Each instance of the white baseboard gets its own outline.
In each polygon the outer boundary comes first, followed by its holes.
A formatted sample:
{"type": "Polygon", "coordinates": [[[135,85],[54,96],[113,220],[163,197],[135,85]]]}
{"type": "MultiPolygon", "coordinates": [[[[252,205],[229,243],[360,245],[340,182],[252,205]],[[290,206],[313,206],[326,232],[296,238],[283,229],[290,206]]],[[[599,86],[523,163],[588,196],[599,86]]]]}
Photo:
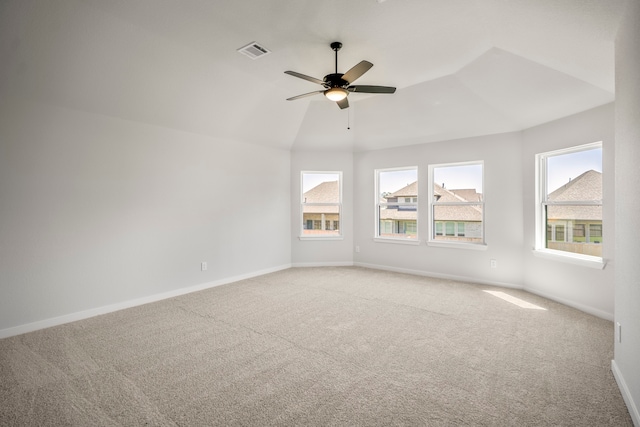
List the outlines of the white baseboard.
{"type": "Polygon", "coordinates": [[[299,263],[287,264],[236,276],[226,278],[185,288],[139,298],[105,306],[73,313],[0,330],[0,339],[88,318],[124,309],[186,294],[282,270],[293,267],[320,267],[355,266],[444,279],[461,281],[515,289],[523,289],[532,293],[569,306],[604,319],[613,321],[613,314],[569,301],[531,289],[513,284],[480,279],[473,277],[446,274],[374,264],[355,262],[315,262],[313,263],[299,263]]]}
{"type": "Polygon", "coordinates": [[[290,266],[294,267],[337,267],[352,266],[355,264],[352,262],[310,262],[308,263],[294,263],[290,266]]]}
{"type": "Polygon", "coordinates": [[[613,321],[614,318],[613,313],[606,312],[595,308],[559,298],[553,295],[542,292],[519,285],[509,283],[480,279],[476,277],[469,277],[457,275],[444,274],[418,270],[400,268],[382,265],[355,262],[354,265],[369,268],[430,277],[446,279],[502,287],[507,288],[524,290],[531,293],[568,306],[603,319],[613,321]]]}
{"type": "Polygon", "coordinates": [[[291,263],[279,266],[273,267],[266,269],[213,281],[188,287],[161,293],[100,307],[55,317],[0,330],[0,339],[18,335],[93,317],[117,311],[158,301],[231,283],[291,268],[291,263]]]}
{"type": "Polygon", "coordinates": [[[637,406],[633,400],[630,392],[622,374],[619,369],[615,360],[612,360],[611,367],[612,372],[617,383],[632,419],[635,426],[640,426],[640,413],[637,406]]]}
{"type": "Polygon", "coordinates": [[[529,288],[525,286],[524,290],[531,293],[548,299],[579,310],[584,312],[606,320],[613,321],[614,317],[613,313],[606,312],[599,309],[571,301],[543,292],[537,291],[539,290],[529,288]]]}
{"type": "Polygon", "coordinates": [[[395,272],[415,275],[429,277],[466,282],[499,287],[515,289],[523,289],[523,287],[519,285],[509,283],[480,279],[476,277],[469,277],[457,275],[452,275],[419,270],[400,268],[384,265],[355,262],[354,265],[356,266],[368,268],[395,272]]]}

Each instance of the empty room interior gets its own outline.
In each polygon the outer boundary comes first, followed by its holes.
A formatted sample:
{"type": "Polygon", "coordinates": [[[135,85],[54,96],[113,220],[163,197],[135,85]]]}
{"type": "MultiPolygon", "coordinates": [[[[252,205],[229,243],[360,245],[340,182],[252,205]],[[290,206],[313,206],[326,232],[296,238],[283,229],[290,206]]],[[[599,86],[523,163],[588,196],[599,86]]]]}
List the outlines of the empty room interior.
{"type": "Polygon", "coordinates": [[[4,0],[0,10],[0,425],[80,425],[90,420],[106,425],[640,425],[640,237],[640,196],[640,0],[360,0],[296,1],[4,0]]]}

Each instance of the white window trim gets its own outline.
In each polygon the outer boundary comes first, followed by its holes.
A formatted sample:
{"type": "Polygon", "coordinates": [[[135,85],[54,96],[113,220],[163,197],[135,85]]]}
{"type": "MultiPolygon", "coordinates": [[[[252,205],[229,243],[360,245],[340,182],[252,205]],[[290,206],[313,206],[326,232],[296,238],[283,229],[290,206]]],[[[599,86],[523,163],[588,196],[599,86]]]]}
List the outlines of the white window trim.
{"type": "Polygon", "coordinates": [[[343,231],[342,205],[343,183],[343,176],[342,171],[300,171],[300,201],[299,234],[298,238],[302,241],[309,240],[344,240],[343,231]],[[338,203],[305,203],[304,200],[303,178],[305,174],[338,174],[339,190],[339,199],[338,203]],[[304,235],[303,221],[304,215],[304,206],[338,206],[339,230],[339,235],[304,235]]]}
{"type": "Polygon", "coordinates": [[[428,165],[428,223],[427,227],[428,231],[428,237],[426,241],[427,246],[478,250],[485,250],[489,247],[486,243],[485,228],[485,198],[486,192],[484,184],[484,173],[485,169],[483,160],[471,161],[451,163],[435,164],[428,165]],[[482,202],[442,203],[434,202],[434,181],[433,174],[434,168],[472,165],[478,165],[482,165],[482,202]],[[440,240],[434,238],[435,234],[434,207],[437,205],[441,206],[454,205],[482,205],[482,241],[477,243],[440,240]]]}
{"type": "Polygon", "coordinates": [[[374,237],[374,242],[395,244],[412,245],[417,246],[421,244],[420,240],[416,239],[404,239],[400,238],[382,237],[374,237]]]}
{"type": "Polygon", "coordinates": [[[320,235],[316,236],[306,236],[300,235],[302,236],[298,236],[298,239],[302,241],[309,240],[344,240],[344,237],[341,235],[336,235],[330,236],[328,235],[324,236],[320,235]]]}
{"type": "Polygon", "coordinates": [[[385,172],[416,170],[416,178],[418,189],[420,188],[419,181],[419,170],[418,166],[405,166],[407,167],[386,168],[374,170],[375,189],[374,200],[375,219],[374,224],[374,242],[393,243],[416,245],[420,245],[420,241],[419,200],[420,196],[418,193],[418,200],[415,202],[402,202],[384,203],[379,201],[380,195],[379,183],[380,173],[385,172]],[[382,206],[389,206],[387,205],[400,206],[416,206],[416,238],[414,239],[393,237],[386,237],[380,236],[380,232],[379,228],[380,224],[379,213],[379,208],[382,206]]]}
{"type": "Polygon", "coordinates": [[[488,249],[488,245],[484,242],[480,243],[463,242],[447,241],[437,241],[433,240],[431,241],[427,241],[427,246],[433,247],[452,248],[463,249],[484,251],[488,249]]]}
{"type": "MultiPolygon", "coordinates": [[[[545,247],[546,225],[544,219],[544,204],[548,205],[546,198],[548,192],[546,179],[542,178],[547,176],[547,158],[559,155],[567,154],[599,148],[603,148],[602,141],[590,143],[547,152],[536,154],[535,159],[535,244],[533,251],[533,255],[540,258],[563,262],[598,269],[603,269],[606,265],[607,261],[603,258],[599,257],[549,249],[545,247]]],[[[552,204],[557,205],[567,204],[570,205],[599,205],[603,206],[603,202],[578,201],[576,202],[557,202],[552,204]]]]}

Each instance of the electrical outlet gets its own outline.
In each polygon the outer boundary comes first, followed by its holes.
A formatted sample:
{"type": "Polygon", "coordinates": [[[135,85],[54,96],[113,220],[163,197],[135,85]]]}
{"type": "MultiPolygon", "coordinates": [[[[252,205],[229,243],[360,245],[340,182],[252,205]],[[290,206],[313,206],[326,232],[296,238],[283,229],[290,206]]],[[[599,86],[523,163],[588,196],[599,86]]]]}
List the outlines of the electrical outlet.
{"type": "Polygon", "coordinates": [[[206,271],[207,269],[207,262],[202,262],[201,265],[201,271],[206,271]]]}
{"type": "Polygon", "coordinates": [[[355,252],[358,253],[360,252],[360,246],[355,246],[355,252]]]}
{"type": "Polygon", "coordinates": [[[490,266],[492,269],[496,269],[497,267],[497,260],[493,259],[491,259],[490,262],[490,266]]]}

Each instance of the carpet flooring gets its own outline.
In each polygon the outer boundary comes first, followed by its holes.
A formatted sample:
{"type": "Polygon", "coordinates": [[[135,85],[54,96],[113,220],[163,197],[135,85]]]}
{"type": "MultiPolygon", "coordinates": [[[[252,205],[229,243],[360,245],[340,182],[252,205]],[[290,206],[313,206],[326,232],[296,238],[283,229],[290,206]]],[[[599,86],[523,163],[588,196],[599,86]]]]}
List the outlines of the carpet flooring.
{"type": "Polygon", "coordinates": [[[142,425],[165,426],[379,426],[633,426],[610,369],[614,336],[612,323],[523,291],[353,267],[294,268],[191,294],[43,330],[0,340],[0,426],[135,426],[142,425]]]}

